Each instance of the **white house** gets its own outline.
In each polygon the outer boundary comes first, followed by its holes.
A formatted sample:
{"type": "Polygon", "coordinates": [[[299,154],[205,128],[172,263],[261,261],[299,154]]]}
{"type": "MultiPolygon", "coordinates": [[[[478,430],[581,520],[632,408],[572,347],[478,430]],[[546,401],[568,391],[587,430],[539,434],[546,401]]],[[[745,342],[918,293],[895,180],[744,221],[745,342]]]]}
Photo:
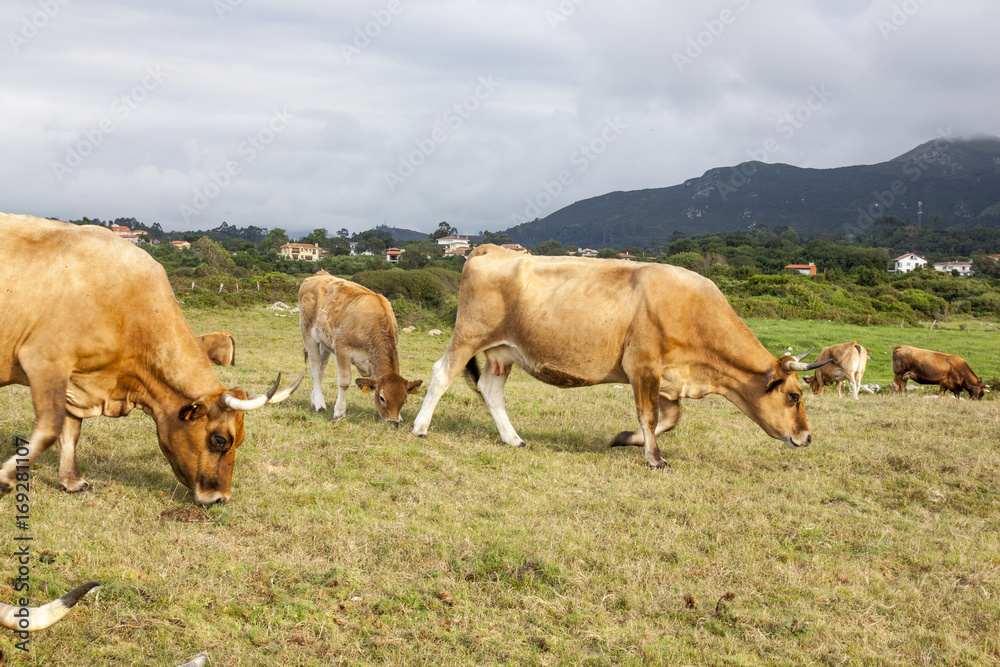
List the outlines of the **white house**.
{"type": "Polygon", "coordinates": [[[913,270],[919,266],[926,268],[928,261],[916,253],[908,253],[899,257],[894,260],[894,268],[895,272],[908,272],[913,270]]]}
{"type": "Polygon", "coordinates": [[[446,251],[452,251],[462,248],[466,250],[470,249],[470,240],[466,237],[453,235],[437,238],[437,244],[445,246],[446,251]]]}
{"type": "Polygon", "coordinates": [[[393,247],[386,250],[385,252],[386,260],[391,263],[398,263],[400,258],[405,251],[401,249],[393,247]]]}
{"type": "Polygon", "coordinates": [[[972,274],[972,261],[951,261],[949,262],[939,262],[934,264],[935,271],[950,273],[957,270],[960,276],[968,276],[972,274]]]}

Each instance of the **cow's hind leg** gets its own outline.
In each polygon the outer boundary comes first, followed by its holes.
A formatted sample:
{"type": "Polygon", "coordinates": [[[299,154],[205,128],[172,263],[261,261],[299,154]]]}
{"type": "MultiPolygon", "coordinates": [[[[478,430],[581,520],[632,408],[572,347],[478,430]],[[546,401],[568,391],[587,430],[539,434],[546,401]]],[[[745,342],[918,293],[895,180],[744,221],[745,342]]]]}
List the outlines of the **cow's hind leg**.
{"type": "Polygon", "coordinates": [[[438,402],[452,382],[466,367],[477,351],[476,347],[469,345],[453,345],[460,332],[456,329],[443,356],[432,366],[432,374],[424,400],[414,422],[411,434],[418,437],[426,436],[432,416],[438,402]]]}
{"type": "MultiPolygon", "coordinates": [[[[659,418],[654,435],[659,436],[675,427],[679,421],[680,411],[680,405],[679,400],[672,400],[660,394],[659,399],[659,418]]],[[[641,446],[645,445],[642,430],[636,431],[621,431],[610,443],[610,447],[621,446],[641,446]]]]}
{"type": "Polygon", "coordinates": [[[309,373],[313,384],[310,400],[311,404],[316,411],[322,411],[326,409],[325,401],[322,391],[322,382],[325,369],[329,360],[330,350],[321,343],[310,337],[305,342],[305,348],[309,373]]]}
{"type": "Polygon", "coordinates": [[[88,490],[91,486],[82,478],[77,461],[76,450],[81,430],[82,420],[71,415],[67,415],[59,439],[60,452],[59,461],[59,472],[60,486],[62,490],[75,493],[88,490]]]}
{"type": "MultiPolygon", "coordinates": [[[[18,481],[27,480],[28,470],[36,458],[57,440],[62,430],[65,417],[66,379],[47,381],[43,378],[31,381],[31,393],[36,415],[35,425],[26,446],[19,443],[16,447],[14,455],[0,466],[0,498],[13,489],[18,481]]],[[[25,368],[30,379],[43,373],[33,374],[25,368]]]]}
{"type": "Polygon", "coordinates": [[[522,447],[526,446],[511,424],[505,409],[504,386],[512,367],[494,362],[482,373],[477,386],[496,424],[503,442],[508,445],[515,447],[522,447]]]}

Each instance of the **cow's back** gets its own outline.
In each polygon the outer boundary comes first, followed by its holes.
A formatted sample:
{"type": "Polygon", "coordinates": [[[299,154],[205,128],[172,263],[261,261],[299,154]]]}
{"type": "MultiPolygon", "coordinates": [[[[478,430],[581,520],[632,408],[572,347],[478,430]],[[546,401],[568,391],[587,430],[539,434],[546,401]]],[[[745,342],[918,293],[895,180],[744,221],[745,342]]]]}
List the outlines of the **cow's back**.
{"type": "Polygon", "coordinates": [[[17,352],[27,345],[44,345],[81,360],[83,366],[100,367],[130,353],[128,342],[144,337],[143,332],[155,330],[161,334],[182,333],[185,328],[192,344],[197,345],[184,320],[163,269],[152,257],[107,229],[89,225],[81,226],[28,216],[0,214],[0,286],[0,383],[12,381],[23,382],[16,365],[17,352]]]}
{"type": "Polygon", "coordinates": [[[300,325],[303,336],[308,335],[332,348],[342,345],[360,349],[366,345],[391,346],[394,351],[398,342],[397,325],[391,306],[385,297],[355,283],[331,275],[323,270],[304,281],[299,290],[300,325]]]}

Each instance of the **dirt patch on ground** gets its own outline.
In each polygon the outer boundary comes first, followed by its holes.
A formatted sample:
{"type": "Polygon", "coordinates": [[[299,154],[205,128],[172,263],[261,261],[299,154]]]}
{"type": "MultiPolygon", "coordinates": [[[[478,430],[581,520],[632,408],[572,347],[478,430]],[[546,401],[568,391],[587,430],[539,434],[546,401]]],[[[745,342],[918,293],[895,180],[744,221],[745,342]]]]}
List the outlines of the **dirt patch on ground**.
{"type": "Polygon", "coordinates": [[[188,505],[178,507],[164,511],[159,515],[160,521],[174,521],[188,523],[202,523],[208,521],[209,517],[206,511],[200,508],[188,505]]]}

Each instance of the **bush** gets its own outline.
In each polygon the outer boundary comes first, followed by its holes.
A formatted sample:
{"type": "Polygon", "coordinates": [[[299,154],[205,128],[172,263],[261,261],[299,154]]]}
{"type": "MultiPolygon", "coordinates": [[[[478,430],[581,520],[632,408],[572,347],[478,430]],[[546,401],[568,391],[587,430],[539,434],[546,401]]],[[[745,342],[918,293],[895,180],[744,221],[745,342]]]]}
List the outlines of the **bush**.
{"type": "Polygon", "coordinates": [[[422,305],[438,305],[450,292],[448,286],[430,270],[422,269],[406,271],[396,268],[386,271],[364,271],[355,275],[353,281],[381,294],[391,300],[402,297],[422,305]]]}

